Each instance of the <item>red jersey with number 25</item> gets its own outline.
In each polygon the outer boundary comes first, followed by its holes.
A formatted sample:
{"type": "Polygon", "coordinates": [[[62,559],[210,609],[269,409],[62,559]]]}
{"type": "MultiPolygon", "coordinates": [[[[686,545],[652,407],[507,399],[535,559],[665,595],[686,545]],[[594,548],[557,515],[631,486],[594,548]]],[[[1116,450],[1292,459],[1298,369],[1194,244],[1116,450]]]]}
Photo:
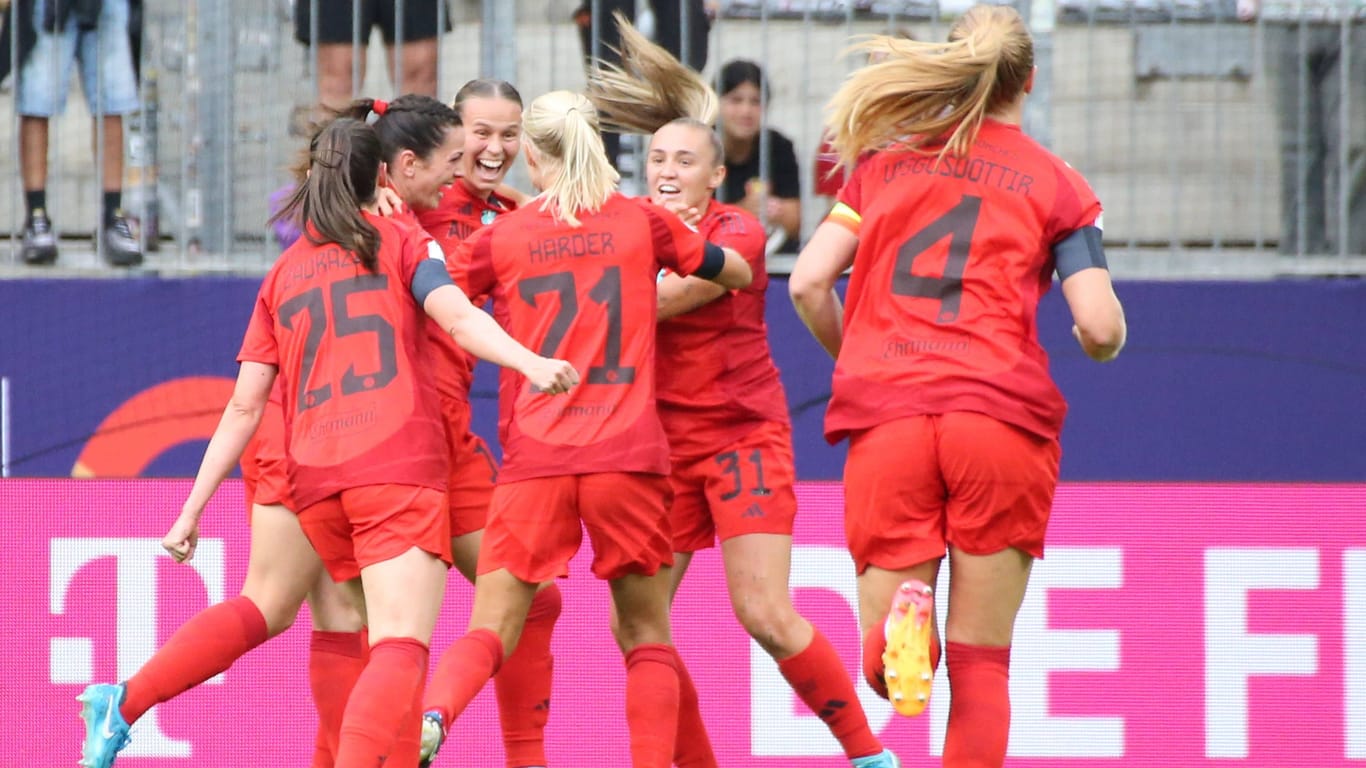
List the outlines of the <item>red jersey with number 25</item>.
{"type": "Polygon", "coordinates": [[[500,384],[500,437],[505,451],[500,483],[539,477],[614,472],[668,473],[669,450],[656,408],[655,388],[656,280],[661,266],[689,275],[703,263],[705,240],[673,214],[650,203],[614,194],[597,213],[580,213],[581,226],[575,228],[555,219],[536,202],[505,215],[475,235],[465,253],[469,266],[456,265],[452,273],[471,294],[490,292],[495,300],[495,315],[513,338],[542,355],[570,361],[580,373],[580,384],[565,395],[551,396],[532,391],[523,376],[504,368],[500,384]]]}
{"type": "Polygon", "coordinates": [[[427,370],[426,316],[411,294],[410,285],[418,263],[429,257],[433,242],[424,232],[401,222],[364,214],[381,235],[377,274],[366,271],[350,252],[335,244],[314,245],[303,237],[283,253],[264,280],[237,360],[277,365],[283,383],[285,416],[294,500],[299,510],[348,488],[391,483],[445,489],[447,453],[444,428],[433,381],[427,370]]]}
{"type": "Polygon", "coordinates": [[[713,201],[699,225],[699,233],[713,244],[733,249],[746,259],[753,273],[753,282],[744,289],[732,291],[694,310],[659,323],[657,364],[659,409],[674,457],[704,456],[726,448],[764,422],[788,423],[787,405],[778,370],[772,361],[765,318],[765,301],[768,284],[764,250],[767,241],[760,221],[742,208],[713,201]]]}
{"type": "Polygon", "coordinates": [[[1048,371],[1048,359],[1037,337],[1037,304],[1051,286],[1053,267],[1052,246],[1083,226],[1098,225],[1102,207],[1081,175],[1012,125],[987,119],[967,156],[937,158],[912,152],[884,151],[859,164],[828,219],[853,229],[859,238],[846,300],[843,343],[836,364],[825,428],[827,439],[835,443],[851,432],[902,417],[960,411],[979,412],[1045,437],[1058,437],[1067,407],[1048,371]]]}

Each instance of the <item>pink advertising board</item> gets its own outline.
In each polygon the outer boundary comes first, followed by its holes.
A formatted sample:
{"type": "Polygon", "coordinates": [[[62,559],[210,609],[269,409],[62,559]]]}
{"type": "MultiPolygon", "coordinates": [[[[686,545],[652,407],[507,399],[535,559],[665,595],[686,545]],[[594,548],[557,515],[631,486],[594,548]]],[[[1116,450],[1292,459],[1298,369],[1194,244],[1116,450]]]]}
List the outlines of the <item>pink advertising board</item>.
{"type": "MultiPolygon", "coordinates": [[[[1087,484],[1059,489],[1046,558],[1037,567],[1013,647],[1012,768],[1366,766],[1366,486],[1087,484]]],[[[0,509],[6,522],[0,566],[7,651],[0,668],[5,709],[0,721],[0,766],[73,765],[82,735],[74,697],[87,682],[126,678],[185,619],[209,603],[234,594],[245,573],[248,534],[239,484],[225,485],[206,517],[198,555],[190,567],[160,555],[159,541],[189,486],[187,481],[0,480],[0,509]]],[[[134,727],[134,739],[117,763],[122,767],[307,765],[314,726],[304,670],[308,635],[306,614],[293,629],[246,657],[224,675],[156,709],[134,727]]],[[[701,692],[705,714],[722,766],[844,766],[834,742],[787,688],[772,663],[748,639],[731,616],[715,551],[698,556],[675,608],[675,637],[701,692]]],[[[626,750],[622,711],[623,669],[607,630],[606,591],[576,562],[556,638],[555,696],[548,739],[552,766],[622,765],[626,750]]],[[[802,485],[792,584],[798,607],[831,637],[851,671],[858,668],[851,565],[842,546],[840,487],[832,483],[802,485]]],[[[858,685],[873,725],[909,766],[936,765],[947,712],[947,686],[941,670],[931,710],[915,721],[892,716],[889,706],[858,685]]],[[[502,765],[491,686],[459,722],[437,766],[502,765]]],[[[469,606],[468,586],[453,579],[435,645],[441,648],[458,635],[469,606]]]]}

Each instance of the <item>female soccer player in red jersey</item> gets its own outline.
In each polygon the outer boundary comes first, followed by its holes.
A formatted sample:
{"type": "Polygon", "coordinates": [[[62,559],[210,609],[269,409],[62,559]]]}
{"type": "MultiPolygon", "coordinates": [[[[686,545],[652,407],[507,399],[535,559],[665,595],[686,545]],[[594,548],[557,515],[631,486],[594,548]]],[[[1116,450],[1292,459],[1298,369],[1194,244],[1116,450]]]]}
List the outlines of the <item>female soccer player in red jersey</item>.
{"type": "MultiPolygon", "coordinates": [[[[519,143],[521,106],[516,90],[497,81],[475,81],[460,92],[472,101],[473,124],[464,127],[460,112],[428,96],[406,95],[387,103],[362,98],[353,103],[347,114],[361,120],[377,109],[380,115],[372,124],[381,141],[388,186],[406,206],[394,215],[428,230],[446,253],[464,236],[454,237],[469,221],[480,227],[483,211],[510,210],[515,204],[492,193],[506,170],[506,161],[488,190],[488,200],[470,191],[470,185],[493,176],[472,171],[470,161],[492,166],[489,158],[505,153],[467,144],[466,137],[487,143],[491,128],[498,127],[501,145],[511,131],[514,147],[519,143]],[[482,90],[489,98],[471,95],[482,90]],[[476,200],[481,212],[473,213],[476,200]]],[[[435,352],[432,359],[450,450],[447,498],[453,559],[457,570],[472,583],[497,467],[485,443],[470,431],[471,416],[469,398],[474,362],[435,322],[427,323],[435,352]]],[[[561,606],[558,588],[552,584],[539,593],[530,613],[528,638],[495,681],[509,768],[545,765],[543,735],[552,683],[551,634],[561,606]]],[[[392,759],[429,764],[443,735],[438,727],[424,739],[416,721],[392,759]]],[[[445,681],[436,678],[428,690],[433,702],[422,710],[441,709],[446,690],[445,681]]],[[[482,304],[485,298],[476,296],[474,304],[482,304]]]]}
{"type": "MultiPolygon", "coordinates": [[[[364,667],[367,644],[360,615],[339,586],[331,580],[299,524],[289,486],[282,382],[277,378],[257,429],[241,458],[243,485],[250,509],[252,536],[247,575],[242,592],[261,609],[271,638],[289,627],[307,599],[312,625],[308,665],[309,682],[319,722],[311,768],[330,768],[334,764],[343,712],[352,687],[364,667]]],[[[198,667],[192,681],[181,680],[172,690],[185,690],[226,669],[240,655],[251,649],[245,644],[218,645],[227,653],[218,660],[205,652],[204,637],[231,637],[230,618],[222,609],[209,608],[218,614],[215,620],[183,625],[152,659],[175,653],[188,668],[198,667]]],[[[127,698],[141,695],[140,679],[156,679],[151,660],[127,684],[127,698]]],[[[167,541],[178,542],[183,534],[172,529],[167,541]]],[[[159,703],[162,696],[154,694],[146,699],[159,703]]]]}
{"type": "MultiPolygon", "coordinates": [[[[813,712],[819,712],[855,766],[896,766],[897,758],[872,733],[849,676],[829,640],[794,609],[789,590],[789,571],[796,504],[790,428],[784,391],[768,345],[764,313],[767,280],[763,226],[750,212],[711,199],[726,174],[720,139],[710,126],[716,116],[716,99],[705,82],[669,54],[622,21],[622,68],[604,68],[590,78],[589,95],[603,110],[608,126],[623,132],[653,132],[645,162],[650,199],[664,207],[700,215],[699,232],[710,241],[736,250],[747,259],[756,278],[748,287],[734,292],[698,278],[668,274],[659,281],[658,408],[670,444],[675,591],[694,552],[720,541],[732,606],[746,631],[777,661],[779,669],[813,712]]],[[[690,680],[681,676],[680,733],[675,761],[680,767],[714,765],[690,680]]]]}
{"type": "MultiPolygon", "coordinates": [[[[464,153],[455,182],[444,188],[436,208],[414,206],[420,223],[448,254],[467,236],[517,207],[522,197],[502,184],[520,149],[522,100],[514,86],[502,80],[478,79],[467,82],[456,94],[453,107],[465,126],[464,153]]],[[[533,601],[518,647],[494,678],[507,765],[511,768],[546,765],[544,741],[553,677],[551,638],[562,605],[559,589],[552,581],[541,589],[533,601]]],[[[486,443],[470,429],[471,417],[469,394],[473,379],[474,360],[465,354],[463,364],[449,366],[457,377],[443,392],[443,408],[453,449],[448,491],[451,519],[452,545],[457,567],[470,581],[474,581],[476,559],[498,468],[486,443]]],[[[430,765],[444,737],[442,712],[449,710],[450,683],[439,675],[427,686],[419,765],[430,765]]],[[[487,297],[474,296],[473,303],[482,305],[487,297]]]]}
{"type": "Polygon", "coordinates": [[[851,440],[845,472],[846,533],[858,573],[865,676],[906,715],[923,711],[940,651],[930,596],[947,548],[951,573],[945,649],[952,695],[943,763],[949,768],[1000,766],[1004,762],[1009,724],[1008,666],[1013,627],[1034,558],[1040,557],[1058,471],[1064,401],[1050,377],[1036,328],[1037,304],[1057,271],[1082,349],[1099,362],[1113,359],[1123,346],[1126,330],[1122,310],[1112,288],[1101,245],[1101,207],[1082,176],[1022,133],[1019,126],[1034,72],[1031,40],[1017,12],[1005,6],[976,6],[954,23],[947,44],[876,38],[862,47],[887,58],[852,75],[832,100],[828,124],[843,162],[850,164],[866,150],[882,150],[858,163],[835,208],[800,256],[789,285],[796,308],[818,341],[837,359],[825,428],[829,441],[851,440]],[[852,264],[845,308],[833,286],[852,264]]]}
{"type": "Polygon", "coordinates": [[[450,258],[470,295],[493,294],[496,315],[515,338],[586,367],[582,385],[549,408],[521,376],[503,375],[501,386],[503,464],[485,530],[469,632],[442,657],[437,675],[453,681],[453,710],[443,713],[448,727],[515,646],[537,584],[564,575],[587,527],[594,548],[593,573],[610,582],[627,662],[626,708],[634,766],[670,766],[675,738],[679,683],[668,623],[669,568],[672,564],[667,507],[668,448],[654,402],[655,279],[661,265],[738,288],[748,284],[752,273],[740,255],[707,242],[666,210],[616,193],[617,176],[605,155],[593,106],[580,94],[558,91],[537,98],[525,113],[523,147],[534,184],[545,192],[533,202],[501,217],[450,258]]]}
{"type": "MultiPolygon", "coordinates": [[[[239,657],[290,627],[307,598],[313,625],[309,662],[309,677],[319,722],[311,768],[332,768],[338,741],[342,712],[351,688],[364,665],[364,643],[359,614],[324,571],[322,561],[309,542],[297,518],[289,491],[281,388],[276,384],[265,408],[261,423],[245,450],[241,462],[251,529],[247,573],[238,597],[205,608],[181,626],[123,686],[120,710],[126,722],[133,723],[153,706],[169,700],[228,669],[239,657]]],[[[168,547],[182,542],[186,535],[183,519],[168,532],[162,543],[168,547]]]]}
{"type": "MultiPolygon", "coordinates": [[[[565,393],[578,381],[569,363],[543,358],[521,347],[455,289],[440,262],[428,256],[437,247],[421,231],[376,215],[374,201],[381,161],[380,142],[373,129],[358,120],[339,119],[322,128],[310,144],[310,173],[285,210],[301,212],[307,235],[284,253],[264,280],[243,345],[237,384],[174,529],[184,536],[164,543],[177,562],[194,557],[201,512],[256,430],[278,371],[282,373],[292,496],[300,510],[299,521],[335,581],[344,581],[367,617],[372,641],[369,658],[347,704],[336,761],[337,767],[375,766],[387,758],[403,724],[417,714],[427,659],[427,643],[439,608],[450,551],[444,500],[446,442],[434,386],[421,364],[426,351],[425,314],[439,321],[463,347],[498,364],[515,367],[543,393],[565,393]]],[[[82,763],[93,768],[107,768],[129,737],[123,685],[92,685],[83,693],[86,734],[82,763]]],[[[242,607],[239,634],[263,633],[264,618],[242,607]]]]}

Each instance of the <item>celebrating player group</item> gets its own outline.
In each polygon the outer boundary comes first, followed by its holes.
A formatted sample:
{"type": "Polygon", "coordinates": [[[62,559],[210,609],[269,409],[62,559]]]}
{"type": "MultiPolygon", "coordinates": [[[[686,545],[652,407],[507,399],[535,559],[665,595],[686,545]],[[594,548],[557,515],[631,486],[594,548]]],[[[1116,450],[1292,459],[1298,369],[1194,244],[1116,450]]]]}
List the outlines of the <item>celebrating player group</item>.
{"type": "MultiPolygon", "coordinates": [[[[226,670],[237,658],[289,627],[306,599],[314,624],[307,671],[319,718],[313,768],[430,766],[468,703],[493,679],[508,768],[547,766],[543,734],[551,695],[551,635],[562,606],[557,582],[589,533],[593,573],[611,587],[610,627],[624,656],[630,764],[638,768],[717,766],[699,708],[706,700],[671,641],[669,610],[694,553],[719,543],[734,614],[805,703],[822,718],[855,768],[901,766],[870,728],[851,677],[823,632],[795,610],[787,589],[796,503],[791,428],[765,325],[765,233],[758,218],[712,198],[726,175],[715,94],[703,79],[621,20],[621,64],[595,67],[584,92],[548,92],[527,104],[508,82],[472,80],[447,104],[425,96],[358,100],[317,129],[296,172],[297,189],[279,215],[304,231],[265,276],[240,351],[237,383],[181,512],[162,544],[178,562],[194,557],[202,510],[240,460],[250,502],[251,552],[242,594],[193,616],[126,682],[90,685],[80,697],[86,727],[81,766],[109,768],[145,711],[226,670]],[[475,357],[499,365],[501,468],[471,426],[470,388],[475,357]],[[623,196],[601,140],[601,129],[646,135],[646,197],[623,196]],[[432,660],[429,646],[452,564],[474,587],[467,632],[432,660]],[[510,189],[504,176],[521,155],[536,195],[510,189]]],[[[875,62],[852,73],[829,104],[827,128],[849,179],[801,254],[788,283],[797,313],[836,362],[824,436],[847,441],[845,534],[857,570],[863,681],[909,717],[923,712],[942,655],[952,693],[943,766],[1000,768],[1007,752],[1009,646],[1033,560],[1043,556],[1065,407],[1037,338],[1037,304],[1057,275],[1084,353],[1105,362],[1120,353],[1127,329],[1101,251],[1101,205],[1080,175],[1020,131],[1034,75],[1032,42],[1017,12],[1005,6],[975,6],[955,22],[945,43],[874,37],[860,44],[875,62]],[[936,578],[946,556],[951,573],[946,626],[935,620],[936,578]],[[843,301],[835,283],[852,268],[843,301]]]]}

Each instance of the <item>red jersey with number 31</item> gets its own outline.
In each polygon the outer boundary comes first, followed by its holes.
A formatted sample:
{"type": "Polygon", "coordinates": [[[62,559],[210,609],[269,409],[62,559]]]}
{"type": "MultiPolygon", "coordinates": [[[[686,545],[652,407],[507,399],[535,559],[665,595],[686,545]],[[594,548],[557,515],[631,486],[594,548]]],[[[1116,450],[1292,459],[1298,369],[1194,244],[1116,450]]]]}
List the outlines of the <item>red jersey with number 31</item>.
{"type": "Polygon", "coordinates": [[[284,407],[294,500],[300,510],[350,487],[393,483],[445,489],[447,453],[444,428],[433,381],[427,370],[426,316],[410,292],[416,266],[430,255],[431,239],[419,229],[387,218],[364,214],[381,235],[377,273],[367,272],[350,252],[335,244],[314,245],[303,237],[283,253],[264,280],[237,360],[277,365],[283,383],[284,407]]]}
{"type": "Polygon", "coordinates": [[[764,422],[788,423],[786,400],[778,370],[772,361],[765,319],[765,301],[768,284],[765,257],[766,236],[758,219],[739,207],[712,201],[698,228],[701,235],[714,244],[736,250],[748,263],[755,278],[747,288],[728,292],[697,309],[661,322],[658,335],[659,410],[675,457],[703,456],[725,449],[764,422]]]}
{"type": "Polygon", "coordinates": [[[1058,437],[1067,407],[1048,371],[1048,357],[1037,339],[1037,303],[1051,286],[1053,268],[1052,246],[1084,226],[1097,225],[1102,207],[1081,175],[1014,126],[987,119],[967,156],[937,158],[911,152],[883,151],[859,163],[829,219],[855,230],[859,240],[846,300],[843,343],[836,364],[825,428],[827,439],[834,443],[853,432],[901,417],[960,411],[979,412],[1045,437],[1058,437]]]}
{"type": "Polygon", "coordinates": [[[473,237],[466,249],[458,249],[452,273],[470,295],[490,292],[495,300],[495,315],[513,338],[544,356],[569,360],[580,373],[580,384],[565,395],[552,396],[533,391],[520,374],[504,368],[500,384],[500,438],[505,451],[500,483],[550,476],[614,472],[668,473],[669,450],[656,408],[655,389],[656,278],[661,266],[689,275],[703,263],[705,241],[668,210],[615,193],[597,213],[580,213],[581,226],[575,228],[555,219],[536,202],[505,215],[473,237]]]}

